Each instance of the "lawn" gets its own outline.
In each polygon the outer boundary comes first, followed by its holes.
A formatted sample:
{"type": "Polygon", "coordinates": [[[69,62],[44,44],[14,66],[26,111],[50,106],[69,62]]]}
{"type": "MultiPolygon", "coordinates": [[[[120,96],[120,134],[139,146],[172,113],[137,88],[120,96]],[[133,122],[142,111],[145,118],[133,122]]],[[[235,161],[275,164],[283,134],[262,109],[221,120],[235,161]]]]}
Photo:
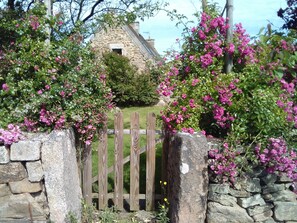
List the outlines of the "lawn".
{"type": "MultiPolygon", "coordinates": [[[[153,106],[149,107],[136,107],[122,108],[121,111],[123,114],[124,129],[130,129],[130,117],[133,112],[138,112],[139,114],[140,129],[146,129],[146,118],[148,113],[152,113],[156,114],[157,118],[157,124],[156,129],[161,129],[161,121],[158,121],[160,113],[163,107],[157,106],[153,106]]],[[[145,177],[146,171],[145,167],[146,163],[146,155],[144,152],[140,157],[140,193],[145,193],[145,177]]],[[[108,168],[114,164],[114,135],[108,135],[108,168]]],[[[98,172],[97,166],[98,164],[98,156],[97,154],[98,142],[96,139],[93,143],[93,155],[92,153],[93,167],[92,172],[93,176],[96,176],[98,172]]],[[[129,162],[124,165],[124,193],[129,193],[130,176],[130,166],[129,162]]],[[[156,168],[157,170],[161,169],[161,164],[162,146],[160,142],[156,146],[156,168]]],[[[129,156],[130,152],[130,135],[124,135],[124,157],[129,156]]],[[[108,113],[108,129],[114,129],[114,117],[115,111],[108,113]]],[[[113,191],[114,180],[113,182],[114,174],[112,173],[108,175],[108,191],[111,192],[113,191]]],[[[160,190],[159,184],[161,171],[156,171],[156,191],[159,192],[160,190]]],[[[141,134],[140,141],[140,148],[145,147],[146,143],[146,136],[141,134]]],[[[93,191],[98,193],[98,187],[97,183],[93,185],[93,191]]]]}

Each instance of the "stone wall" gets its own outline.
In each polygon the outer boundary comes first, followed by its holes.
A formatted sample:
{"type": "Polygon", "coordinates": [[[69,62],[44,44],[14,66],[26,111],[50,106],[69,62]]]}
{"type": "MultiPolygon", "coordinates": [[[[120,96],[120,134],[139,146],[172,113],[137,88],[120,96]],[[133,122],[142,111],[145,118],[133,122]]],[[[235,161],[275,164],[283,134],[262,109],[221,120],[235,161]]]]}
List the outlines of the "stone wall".
{"type": "Polygon", "coordinates": [[[254,222],[269,223],[290,223],[297,222],[297,195],[292,190],[296,190],[296,186],[291,180],[286,177],[281,177],[271,174],[267,174],[264,170],[258,169],[248,176],[237,180],[235,185],[231,187],[229,184],[219,184],[208,178],[207,169],[207,152],[210,148],[217,147],[219,142],[214,140],[207,142],[206,138],[202,135],[192,135],[179,133],[171,137],[168,149],[168,166],[167,170],[168,180],[168,185],[169,215],[172,223],[178,223],[216,223],[220,222],[229,223],[250,223],[254,222]]]}
{"type": "Polygon", "coordinates": [[[224,222],[264,222],[268,223],[281,222],[297,222],[297,203],[296,199],[297,195],[291,191],[293,184],[291,180],[286,177],[279,177],[275,175],[267,174],[263,171],[260,171],[259,173],[246,178],[238,179],[236,184],[232,188],[227,184],[220,184],[210,183],[209,186],[207,220],[208,223],[224,222]]]}
{"type": "MultiPolygon", "coordinates": [[[[207,222],[210,223],[222,222],[239,223],[244,222],[282,223],[297,222],[297,195],[292,191],[295,187],[294,183],[288,178],[284,176],[280,177],[274,174],[268,174],[264,169],[255,169],[254,171],[245,177],[236,179],[236,183],[232,187],[228,184],[218,184],[210,178],[210,182],[208,190],[207,222]]],[[[220,142],[213,139],[208,141],[208,149],[218,148],[220,142]]]]}
{"type": "Polygon", "coordinates": [[[24,140],[13,144],[10,147],[0,146],[0,222],[47,222],[50,220],[54,222],[65,222],[67,217],[70,212],[80,219],[81,207],[81,191],[80,189],[73,132],[69,130],[64,131],[55,131],[48,135],[44,134],[30,134],[26,135],[24,140]]]}

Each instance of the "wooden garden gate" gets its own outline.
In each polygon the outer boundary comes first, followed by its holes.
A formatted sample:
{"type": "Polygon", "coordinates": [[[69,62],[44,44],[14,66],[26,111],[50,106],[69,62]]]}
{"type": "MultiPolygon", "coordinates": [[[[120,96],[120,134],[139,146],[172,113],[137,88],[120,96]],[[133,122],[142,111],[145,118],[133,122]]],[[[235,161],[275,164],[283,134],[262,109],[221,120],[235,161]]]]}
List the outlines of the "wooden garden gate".
{"type": "Polygon", "coordinates": [[[130,129],[123,129],[123,116],[121,112],[119,112],[115,114],[114,123],[114,129],[109,129],[105,126],[104,128],[99,130],[98,161],[98,175],[92,178],[92,152],[90,148],[84,159],[82,178],[83,196],[88,204],[92,204],[92,199],[97,198],[98,200],[98,209],[100,210],[105,209],[108,205],[108,200],[112,200],[115,207],[119,210],[124,210],[124,199],[128,202],[131,211],[135,211],[140,209],[139,203],[139,199],[145,199],[145,209],[149,211],[153,210],[155,205],[155,197],[159,198],[160,194],[155,194],[156,148],[156,135],[161,134],[161,131],[156,130],[156,116],[152,113],[147,114],[147,127],[145,130],[141,130],[139,126],[139,114],[134,112],[131,116],[131,120],[130,129]],[[146,151],[146,191],[144,195],[139,193],[140,154],[145,153],[146,151]],[[107,163],[108,153],[107,138],[109,134],[114,134],[114,165],[108,168],[107,163]],[[130,194],[124,194],[123,175],[123,168],[124,164],[130,162],[130,194]],[[130,156],[123,158],[123,142],[124,134],[130,134],[130,156]],[[108,174],[114,171],[114,191],[108,194],[108,174]],[[146,145],[144,148],[140,148],[139,141],[141,135],[146,135],[146,145]],[[98,193],[92,193],[92,184],[98,181],[98,193]]]}

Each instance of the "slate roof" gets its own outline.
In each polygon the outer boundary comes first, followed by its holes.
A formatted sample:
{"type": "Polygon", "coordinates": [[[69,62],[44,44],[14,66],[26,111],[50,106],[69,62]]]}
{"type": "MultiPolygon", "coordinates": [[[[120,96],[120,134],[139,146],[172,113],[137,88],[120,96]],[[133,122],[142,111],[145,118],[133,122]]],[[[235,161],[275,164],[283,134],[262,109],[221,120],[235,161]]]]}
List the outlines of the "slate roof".
{"type": "Polygon", "coordinates": [[[123,29],[127,31],[129,35],[133,38],[133,36],[137,39],[139,43],[148,53],[149,54],[154,58],[160,58],[160,55],[154,47],[149,43],[148,42],[142,35],[135,31],[135,29],[130,25],[126,25],[122,27],[124,28],[123,29]]]}

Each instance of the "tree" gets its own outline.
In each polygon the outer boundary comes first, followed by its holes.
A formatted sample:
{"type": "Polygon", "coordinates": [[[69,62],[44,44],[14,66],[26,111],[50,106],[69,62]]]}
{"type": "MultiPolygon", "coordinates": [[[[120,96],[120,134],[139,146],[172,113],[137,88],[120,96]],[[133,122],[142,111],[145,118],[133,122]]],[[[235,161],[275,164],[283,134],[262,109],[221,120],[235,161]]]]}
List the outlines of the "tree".
{"type": "Polygon", "coordinates": [[[158,96],[156,92],[157,85],[156,76],[158,75],[153,69],[147,73],[143,73],[139,74],[135,66],[131,65],[130,61],[127,57],[112,52],[103,54],[102,61],[106,67],[106,83],[108,87],[112,90],[114,97],[113,101],[115,102],[117,106],[143,106],[155,104],[158,100],[158,96]]]}
{"type": "MultiPolygon", "coordinates": [[[[63,32],[68,33],[73,33],[79,28],[84,27],[84,36],[86,37],[93,33],[95,29],[97,29],[99,24],[106,23],[104,24],[113,23],[127,23],[135,21],[137,17],[141,19],[152,16],[155,12],[161,8],[162,4],[154,0],[122,0],[118,1],[90,0],[53,0],[53,9],[63,22],[65,24],[63,32]],[[116,15],[116,20],[110,17],[111,13],[116,15]]],[[[20,10],[21,12],[25,12],[32,8],[36,2],[45,2],[41,0],[26,0],[22,1],[14,0],[0,0],[1,5],[0,6],[0,14],[3,14],[3,12],[20,10]]]]}
{"type": "Polygon", "coordinates": [[[280,8],[278,12],[277,13],[278,16],[283,19],[285,23],[283,26],[283,28],[288,29],[292,29],[297,30],[297,0],[287,0],[287,7],[284,9],[280,8]]]}

